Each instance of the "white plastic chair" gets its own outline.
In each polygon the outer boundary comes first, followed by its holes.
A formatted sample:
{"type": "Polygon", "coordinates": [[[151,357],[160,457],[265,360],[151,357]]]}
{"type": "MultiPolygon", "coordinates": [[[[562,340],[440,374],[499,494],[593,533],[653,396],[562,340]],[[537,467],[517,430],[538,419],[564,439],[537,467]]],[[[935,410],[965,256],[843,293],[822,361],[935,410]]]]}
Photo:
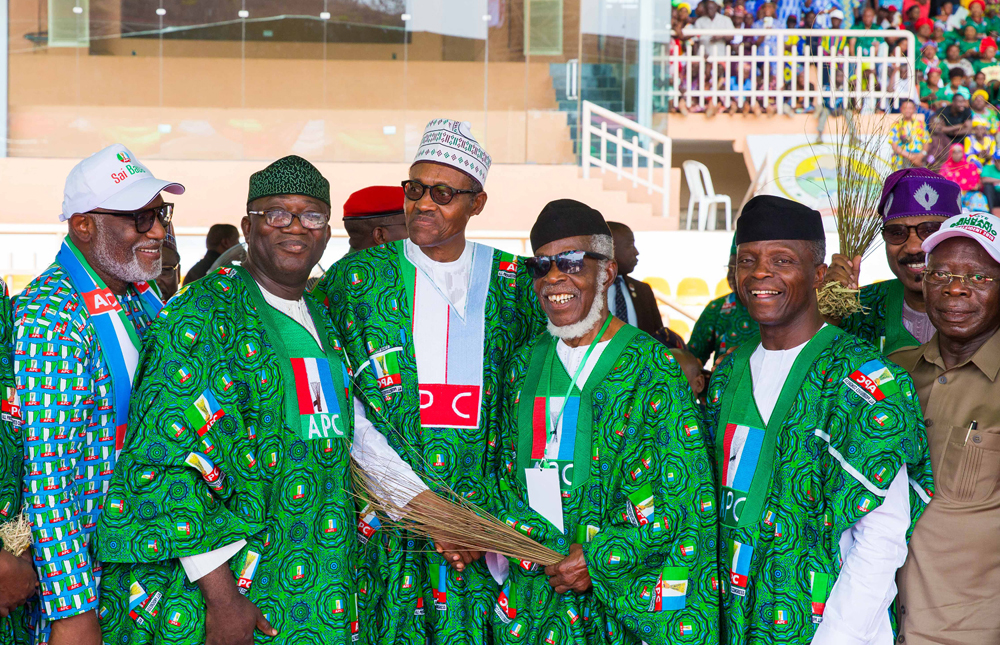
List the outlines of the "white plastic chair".
{"type": "Polygon", "coordinates": [[[726,230],[732,230],[731,201],[729,195],[716,195],[708,168],[700,162],[689,160],[683,162],[682,166],[690,194],[687,212],[687,221],[686,228],[690,230],[693,210],[696,203],[698,208],[698,230],[706,230],[707,222],[711,214],[712,229],[716,229],[716,208],[719,204],[723,204],[725,208],[726,230]]]}

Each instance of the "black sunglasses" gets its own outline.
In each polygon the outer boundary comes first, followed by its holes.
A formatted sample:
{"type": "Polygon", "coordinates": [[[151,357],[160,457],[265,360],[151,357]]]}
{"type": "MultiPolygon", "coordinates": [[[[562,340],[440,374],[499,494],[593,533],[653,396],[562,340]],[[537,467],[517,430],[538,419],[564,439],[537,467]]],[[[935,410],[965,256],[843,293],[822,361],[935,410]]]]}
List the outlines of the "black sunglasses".
{"type": "Polygon", "coordinates": [[[406,180],[401,183],[406,198],[412,201],[417,201],[421,199],[426,191],[429,190],[432,201],[439,205],[446,205],[451,202],[455,195],[464,194],[476,194],[481,191],[462,189],[456,189],[444,184],[428,185],[416,180],[406,180]]]}
{"type": "Polygon", "coordinates": [[[883,239],[890,244],[903,244],[909,239],[911,231],[915,230],[920,240],[925,240],[932,234],[936,232],[940,229],[942,222],[922,222],[918,225],[888,224],[882,227],[881,231],[883,239]]]}
{"type": "Polygon", "coordinates": [[[146,233],[151,230],[155,219],[159,219],[164,228],[168,226],[172,218],[174,204],[165,202],[160,206],[132,212],[90,211],[95,214],[101,214],[119,217],[130,217],[134,219],[135,228],[138,233],[146,233]]]}
{"type": "Polygon", "coordinates": [[[573,250],[550,256],[535,256],[526,258],[525,265],[532,279],[542,279],[550,272],[553,262],[558,270],[564,274],[571,275],[579,273],[583,268],[585,257],[597,260],[610,260],[606,256],[593,252],[577,250],[573,250]]]}

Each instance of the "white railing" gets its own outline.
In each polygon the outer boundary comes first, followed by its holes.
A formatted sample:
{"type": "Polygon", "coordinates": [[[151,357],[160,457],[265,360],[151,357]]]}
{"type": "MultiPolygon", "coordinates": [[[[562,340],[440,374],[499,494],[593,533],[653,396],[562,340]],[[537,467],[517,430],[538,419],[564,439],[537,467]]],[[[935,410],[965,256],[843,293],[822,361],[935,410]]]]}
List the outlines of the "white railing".
{"type": "Polygon", "coordinates": [[[581,160],[584,179],[589,178],[591,165],[600,168],[603,173],[610,170],[620,179],[631,180],[634,187],[645,186],[649,194],[660,193],[662,197],[662,217],[670,216],[670,172],[672,152],[672,140],[663,134],[588,101],[583,101],[582,128],[582,149],[581,160]],[[597,136],[599,152],[593,153],[593,139],[597,136]],[[625,137],[625,129],[634,132],[630,137],[625,137]],[[625,164],[626,152],[630,153],[629,164],[625,164]],[[662,175],[657,182],[657,165],[662,175]]]}
{"type": "Polygon", "coordinates": [[[575,100],[579,98],[578,80],[579,72],[579,59],[570,59],[566,65],[566,96],[567,100],[575,100]]]}
{"type": "Polygon", "coordinates": [[[734,101],[741,109],[747,100],[767,107],[774,104],[779,114],[801,99],[805,108],[818,109],[823,101],[829,100],[839,106],[870,110],[897,107],[901,99],[915,97],[914,75],[914,34],[905,30],[783,29],[696,29],[688,27],[683,34],[691,37],[680,51],[662,46],[654,56],[654,105],[676,107],[684,100],[687,108],[714,100],[729,108],[734,101]],[[897,45],[891,53],[886,43],[849,53],[845,45],[852,37],[905,38],[908,44],[905,52],[897,45]],[[804,46],[800,54],[796,45],[786,52],[786,42],[793,37],[818,41],[823,37],[840,44],[832,54],[821,47],[814,51],[804,46]],[[717,53],[715,43],[703,48],[699,40],[702,36],[724,36],[730,41],[740,36],[744,40],[736,47],[726,44],[723,52],[717,53]],[[746,45],[745,39],[765,37],[763,45],[746,45]],[[901,79],[899,70],[902,66],[908,70],[908,79],[901,79]],[[801,75],[806,81],[800,89],[798,80],[801,75]],[[790,70],[792,81],[787,83],[785,76],[790,70]],[[837,80],[838,69],[843,75],[837,80]],[[750,88],[744,89],[747,80],[750,88]]]}

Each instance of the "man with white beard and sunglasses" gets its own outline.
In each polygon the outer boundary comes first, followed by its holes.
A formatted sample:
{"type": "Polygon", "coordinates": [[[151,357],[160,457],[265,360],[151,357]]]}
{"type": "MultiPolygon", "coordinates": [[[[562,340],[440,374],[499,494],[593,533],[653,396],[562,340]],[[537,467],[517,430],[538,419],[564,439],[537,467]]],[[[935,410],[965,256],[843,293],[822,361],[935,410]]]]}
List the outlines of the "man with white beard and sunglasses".
{"type": "Polygon", "coordinates": [[[15,381],[22,408],[25,462],[24,501],[32,526],[32,556],[40,581],[36,641],[57,645],[100,645],[101,635],[97,613],[101,569],[91,537],[104,507],[105,494],[124,440],[133,378],[142,347],[142,335],[162,306],[150,283],[161,274],[161,250],[174,205],[164,201],[161,192],[183,194],[183,185],[158,179],[121,144],[113,144],[77,164],[67,177],[60,221],[67,222],[68,233],[52,265],[26,287],[16,300],[14,361],[15,381]]]}

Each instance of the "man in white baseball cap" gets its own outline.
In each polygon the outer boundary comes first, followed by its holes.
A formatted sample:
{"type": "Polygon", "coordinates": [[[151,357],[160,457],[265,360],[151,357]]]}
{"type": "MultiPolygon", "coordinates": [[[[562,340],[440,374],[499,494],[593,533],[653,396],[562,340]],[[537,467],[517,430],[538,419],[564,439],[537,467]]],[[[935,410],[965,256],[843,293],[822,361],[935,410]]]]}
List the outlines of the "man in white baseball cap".
{"type": "Polygon", "coordinates": [[[163,201],[161,191],[182,194],[183,185],[158,179],[121,144],[113,144],[77,164],[67,177],[60,220],[68,223],[68,234],[52,265],[24,289],[15,308],[15,381],[22,405],[25,458],[24,502],[32,522],[33,559],[39,573],[41,605],[36,640],[54,645],[88,645],[102,643],[98,617],[100,568],[92,538],[119,452],[123,446],[132,384],[141,349],[143,333],[163,305],[149,283],[161,274],[161,249],[174,206],[163,201]]]}
{"type": "Polygon", "coordinates": [[[935,494],[913,531],[906,563],[898,572],[900,633],[898,641],[907,645],[960,642],[966,645],[996,644],[1000,630],[1000,614],[994,610],[1000,600],[1000,551],[996,548],[1000,525],[1000,373],[1000,219],[988,213],[966,213],[949,218],[921,244],[928,258],[922,284],[927,315],[938,332],[925,345],[895,353],[892,359],[911,374],[923,412],[932,462],[935,494]]]}

